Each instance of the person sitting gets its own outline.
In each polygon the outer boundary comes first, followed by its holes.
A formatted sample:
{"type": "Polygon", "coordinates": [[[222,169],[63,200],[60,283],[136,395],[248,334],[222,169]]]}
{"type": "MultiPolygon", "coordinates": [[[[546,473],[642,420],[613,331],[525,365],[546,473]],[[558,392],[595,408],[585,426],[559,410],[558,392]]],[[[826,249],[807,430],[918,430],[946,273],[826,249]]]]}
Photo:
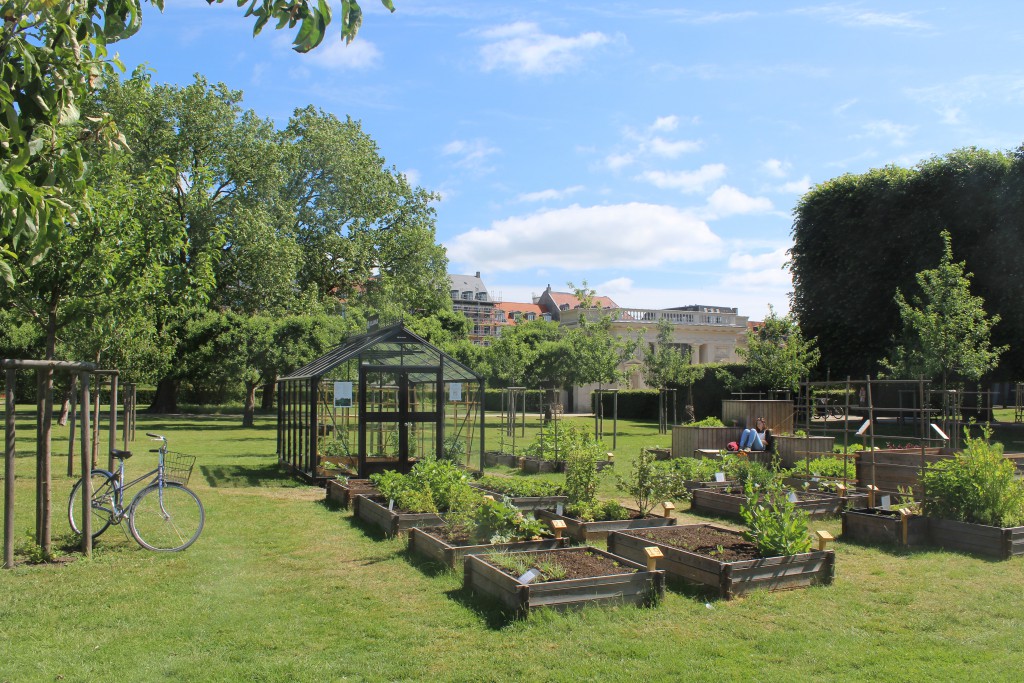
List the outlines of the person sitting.
{"type": "Polygon", "coordinates": [[[739,447],[741,451],[764,451],[769,450],[772,438],[771,432],[767,427],[766,420],[762,417],[758,417],[755,422],[755,427],[744,429],[741,435],[739,443],[739,447]]]}

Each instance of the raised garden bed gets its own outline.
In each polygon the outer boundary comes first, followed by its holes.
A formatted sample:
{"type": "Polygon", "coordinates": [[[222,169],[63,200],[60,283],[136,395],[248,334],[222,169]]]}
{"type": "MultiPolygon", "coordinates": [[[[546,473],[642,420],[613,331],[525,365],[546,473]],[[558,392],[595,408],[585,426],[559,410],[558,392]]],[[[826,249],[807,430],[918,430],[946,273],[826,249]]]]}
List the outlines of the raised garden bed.
{"type": "Polygon", "coordinates": [[[483,486],[475,484],[471,484],[472,487],[480,491],[484,494],[493,496],[497,500],[503,500],[523,511],[533,511],[542,509],[557,510],[566,505],[568,500],[567,496],[562,495],[540,496],[518,496],[506,494],[488,489],[483,486]]]}
{"type": "Polygon", "coordinates": [[[958,521],[935,518],[928,518],[928,535],[930,543],[946,549],[957,550],[995,559],[1007,559],[1016,555],[1024,555],[1024,527],[995,527],[958,521]]]}
{"type": "Polygon", "coordinates": [[[326,482],[326,500],[337,503],[347,509],[351,504],[353,496],[363,494],[371,495],[377,493],[376,487],[367,479],[351,479],[345,480],[331,479],[326,482]]]}
{"type": "Polygon", "coordinates": [[[578,547],[554,550],[517,553],[529,562],[544,560],[556,562],[570,571],[565,579],[526,582],[488,561],[489,555],[467,555],[464,559],[464,587],[479,595],[490,597],[510,610],[522,613],[541,607],[560,609],[573,608],[594,604],[622,604],[647,605],[655,603],[664,593],[664,571],[648,571],[644,566],[591,547],[578,547]]]}
{"type": "MultiPolygon", "coordinates": [[[[549,473],[561,473],[565,472],[566,466],[566,461],[562,460],[549,460],[540,458],[524,457],[521,460],[523,472],[528,474],[549,473]]],[[[598,471],[613,466],[613,460],[600,460],[596,462],[596,467],[598,471]]]]}
{"type": "Polygon", "coordinates": [[[856,478],[865,484],[873,484],[883,491],[896,492],[901,488],[913,490],[920,493],[919,480],[922,463],[935,463],[952,457],[952,453],[949,449],[925,448],[922,456],[922,448],[906,448],[904,449],[891,449],[857,452],[856,469],[856,478]]]}
{"type": "Polygon", "coordinates": [[[425,528],[442,526],[445,522],[441,514],[433,513],[412,513],[388,509],[388,502],[376,496],[362,494],[352,497],[355,516],[360,519],[381,529],[388,535],[397,535],[413,528],[425,528]]]}
{"type": "MultiPolygon", "coordinates": [[[[741,492],[735,492],[731,489],[714,489],[700,488],[692,491],[691,511],[740,518],[741,514],[740,509],[746,502],[746,496],[741,492]]],[[[794,491],[797,499],[795,506],[799,509],[806,511],[811,519],[838,515],[846,505],[846,499],[836,495],[822,492],[794,491]]]]}
{"type": "Polygon", "coordinates": [[[483,457],[483,463],[485,467],[504,466],[514,468],[518,467],[518,456],[494,451],[485,451],[483,457]]]}
{"type": "Polygon", "coordinates": [[[907,538],[904,544],[902,516],[899,511],[867,507],[847,510],[842,513],[842,536],[844,540],[851,540],[868,543],[915,546],[925,545],[928,540],[928,519],[918,515],[910,515],[907,520],[907,538]]]}
{"type": "Polygon", "coordinates": [[[736,427],[694,427],[677,425],[672,427],[672,457],[692,457],[696,451],[703,449],[724,449],[729,442],[738,441],[743,430],[736,427]]]}
{"type": "Polygon", "coordinates": [[[557,539],[553,538],[540,540],[493,544],[460,544],[455,541],[448,541],[441,536],[440,529],[427,529],[413,528],[408,530],[408,546],[410,551],[426,558],[445,565],[453,569],[460,565],[465,555],[477,555],[495,552],[515,552],[556,549],[566,547],[569,539],[564,537],[557,539]]]}
{"type": "MultiPolygon", "coordinates": [[[[810,436],[774,435],[775,451],[782,466],[790,468],[805,462],[808,457],[815,457],[832,454],[836,438],[825,436],[810,436]]],[[[851,477],[854,470],[851,466],[851,477]]]]}
{"type": "Polygon", "coordinates": [[[544,520],[549,522],[556,519],[564,521],[566,525],[566,533],[572,538],[581,542],[606,538],[609,533],[613,531],[667,526],[676,525],[676,519],[649,515],[641,518],[638,511],[633,510],[629,511],[637,517],[625,520],[595,521],[590,522],[544,510],[535,510],[536,519],[544,520]]]}
{"type": "Polygon", "coordinates": [[[609,552],[635,561],[646,557],[644,549],[651,546],[659,548],[664,556],[658,564],[668,575],[715,590],[721,598],[729,599],[756,589],[785,590],[820,584],[831,584],[834,577],[835,554],[832,550],[808,552],[791,556],[759,557],[756,548],[744,539],[740,532],[709,524],[696,524],[659,529],[612,532],[608,538],[609,552]]]}
{"type": "Polygon", "coordinates": [[[696,489],[704,488],[717,489],[724,489],[738,486],[738,481],[734,480],[718,481],[683,480],[683,485],[686,490],[691,493],[696,489]]]}

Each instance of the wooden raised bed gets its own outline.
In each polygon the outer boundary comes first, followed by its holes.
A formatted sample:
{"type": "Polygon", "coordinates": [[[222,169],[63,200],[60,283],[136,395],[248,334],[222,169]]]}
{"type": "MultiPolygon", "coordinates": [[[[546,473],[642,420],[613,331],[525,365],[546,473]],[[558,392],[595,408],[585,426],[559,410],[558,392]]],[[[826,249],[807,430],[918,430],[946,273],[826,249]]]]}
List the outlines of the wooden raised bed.
{"type": "MultiPolygon", "coordinates": [[[[590,553],[607,558],[621,567],[636,570],[627,574],[615,574],[526,584],[485,561],[487,556],[467,555],[464,559],[464,587],[476,593],[496,600],[508,609],[522,613],[541,607],[560,609],[573,608],[594,604],[620,604],[651,605],[664,595],[664,570],[648,571],[644,566],[594,548],[584,547],[559,549],[557,553],[590,553]]],[[[529,555],[539,552],[547,554],[552,551],[533,551],[522,554],[529,555]]]]}
{"type": "MultiPolygon", "coordinates": [[[[691,512],[705,513],[737,518],[741,518],[740,508],[746,503],[746,496],[741,493],[734,493],[727,489],[712,489],[700,488],[692,491],[691,512]]],[[[797,500],[795,507],[805,511],[813,519],[838,515],[846,505],[846,500],[836,495],[819,492],[796,491],[797,500]]]]}
{"type": "Polygon", "coordinates": [[[397,535],[415,527],[425,528],[442,526],[446,521],[439,513],[411,513],[389,510],[386,502],[382,503],[378,498],[360,493],[352,498],[355,516],[360,519],[381,529],[388,535],[397,535]]]}
{"type": "Polygon", "coordinates": [[[562,460],[547,460],[542,458],[526,457],[521,458],[521,468],[524,472],[529,474],[548,473],[559,473],[565,471],[566,461],[562,460]]]}
{"type": "MultiPolygon", "coordinates": [[[[658,562],[668,575],[716,590],[721,599],[729,599],[758,589],[777,590],[795,589],[818,584],[830,585],[834,577],[835,554],[833,550],[815,551],[789,556],[783,556],[726,562],[657,540],[658,533],[670,530],[652,530],[644,535],[652,538],[643,538],[628,531],[612,532],[608,538],[608,552],[633,560],[646,557],[644,549],[651,546],[659,548],[665,556],[658,562]]],[[[740,532],[709,524],[685,525],[679,529],[706,527],[742,537],[740,532]]]]}
{"type": "Polygon", "coordinates": [[[466,555],[477,555],[495,552],[516,552],[562,548],[567,546],[569,539],[564,537],[557,539],[553,538],[534,541],[526,541],[510,543],[453,546],[424,529],[413,528],[408,530],[408,546],[410,551],[454,569],[459,566],[466,555]]]}
{"type": "Polygon", "coordinates": [[[483,458],[484,467],[504,466],[514,468],[518,467],[518,456],[494,451],[485,451],[483,458]]]}
{"type": "Polygon", "coordinates": [[[337,503],[346,509],[350,507],[353,496],[363,494],[372,495],[377,493],[377,489],[369,479],[354,479],[342,480],[332,479],[327,481],[326,486],[326,500],[337,503]]]}
{"type": "Polygon", "coordinates": [[[730,441],[739,441],[742,430],[736,427],[693,427],[678,425],[672,427],[672,454],[673,458],[684,457],[692,457],[698,449],[724,449],[730,441]]]}
{"type": "Polygon", "coordinates": [[[789,433],[794,431],[794,406],[792,401],[784,400],[743,400],[723,399],[722,404],[722,422],[726,424],[735,424],[739,431],[745,428],[751,428],[755,426],[755,422],[758,417],[764,417],[768,427],[773,433],[789,433]]]}
{"type": "Polygon", "coordinates": [[[657,527],[675,525],[678,521],[673,517],[661,517],[651,516],[636,519],[586,522],[579,519],[562,515],[546,510],[536,510],[535,515],[537,519],[549,522],[556,519],[564,521],[566,525],[566,533],[575,540],[582,542],[606,538],[610,532],[621,530],[657,527]]]}
{"type": "Polygon", "coordinates": [[[835,437],[821,436],[784,436],[774,435],[775,446],[774,447],[782,466],[790,468],[804,462],[807,457],[815,457],[832,454],[835,441],[835,437]]]}
{"type": "Polygon", "coordinates": [[[907,520],[907,542],[904,544],[902,517],[898,510],[886,510],[878,508],[860,508],[847,510],[842,513],[842,539],[868,543],[915,546],[925,545],[928,540],[928,519],[918,515],[911,515],[907,520]]]}
{"type": "Polygon", "coordinates": [[[1007,559],[1016,555],[1024,555],[1024,527],[1007,527],[1003,528],[936,518],[928,518],[928,531],[929,541],[933,544],[946,549],[957,550],[997,559],[1007,559]]]}
{"type": "Polygon", "coordinates": [[[925,448],[923,459],[921,448],[909,448],[905,449],[892,449],[857,452],[856,469],[857,479],[865,485],[876,485],[881,491],[896,492],[901,487],[910,489],[920,493],[919,478],[922,463],[934,463],[952,457],[952,452],[947,449],[933,448],[925,448]]]}
{"type": "Polygon", "coordinates": [[[541,509],[556,510],[567,504],[568,500],[567,496],[562,495],[542,496],[514,496],[489,490],[477,484],[470,484],[470,486],[486,495],[490,495],[497,500],[502,500],[523,511],[532,511],[541,509]]]}

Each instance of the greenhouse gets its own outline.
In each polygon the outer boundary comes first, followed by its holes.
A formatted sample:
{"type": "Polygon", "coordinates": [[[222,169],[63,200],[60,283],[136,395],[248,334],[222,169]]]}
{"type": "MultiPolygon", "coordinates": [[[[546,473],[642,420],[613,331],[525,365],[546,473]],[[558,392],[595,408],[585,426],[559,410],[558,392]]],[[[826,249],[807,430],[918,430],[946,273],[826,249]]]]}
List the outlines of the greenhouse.
{"type": "Polygon", "coordinates": [[[481,459],[484,447],[483,379],[470,369],[433,346],[399,323],[354,337],[314,361],[280,379],[278,389],[277,455],[281,463],[308,479],[345,474],[362,478],[386,469],[408,470],[417,460],[427,457],[449,458],[468,466],[474,453],[481,459]]]}

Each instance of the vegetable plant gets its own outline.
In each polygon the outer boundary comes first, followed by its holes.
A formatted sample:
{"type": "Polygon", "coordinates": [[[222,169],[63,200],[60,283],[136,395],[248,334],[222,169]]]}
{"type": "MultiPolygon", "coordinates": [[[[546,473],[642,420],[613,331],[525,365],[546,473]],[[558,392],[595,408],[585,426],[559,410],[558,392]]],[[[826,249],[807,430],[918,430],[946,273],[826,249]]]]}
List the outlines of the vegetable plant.
{"type": "Polygon", "coordinates": [[[812,546],[808,533],[808,513],[797,508],[780,485],[772,484],[766,488],[757,486],[749,482],[745,486],[746,503],[741,507],[741,515],[750,530],[744,532],[744,537],[755,545],[762,556],[768,557],[793,555],[808,552],[812,546]]]}
{"type": "Polygon", "coordinates": [[[627,478],[618,478],[617,486],[618,490],[632,497],[642,517],[647,516],[657,504],[669,498],[676,490],[672,479],[665,468],[659,467],[654,453],[647,449],[641,449],[640,454],[633,460],[631,476],[627,478]]]}

